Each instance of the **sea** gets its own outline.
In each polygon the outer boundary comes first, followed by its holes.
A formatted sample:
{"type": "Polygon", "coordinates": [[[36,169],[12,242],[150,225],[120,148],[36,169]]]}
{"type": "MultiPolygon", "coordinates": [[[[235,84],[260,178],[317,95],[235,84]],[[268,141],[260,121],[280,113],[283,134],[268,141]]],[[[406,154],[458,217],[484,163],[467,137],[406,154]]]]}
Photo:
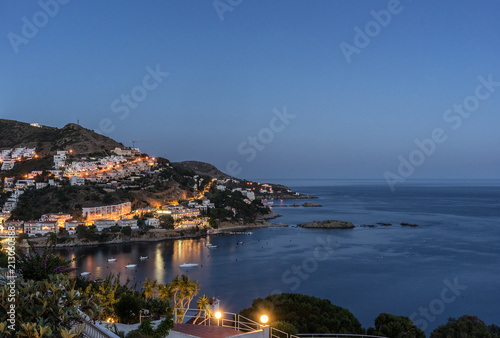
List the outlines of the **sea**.
{"type": "Polygon", "coordinates": [[[315,195],[317,199],[267,201],[280,216],[270,222],[287,224],[289,226],[252,229],[252,234],[212,235],[203,238],[64,249],[59,252],[67,259],[81,257],[74,264],[78,272],[89,271],[91,279],[102,278],[111,273],[119,273],[122,281],[128,279],[139,288],[147,277],[166,284],[175,276],[184,273],[201,284],[200,294],[220,298],[223,311],[237,312],[252,305],[252,300],[283,292],[302,293],[330,300],[334,304],[350,310],[366,329],[374,324],[374,319],[383,312],[409,317],[428,334],[451,317],[474,314],[487,323],[500,325],[500,180],[408,180],[391,191],[383,180],[266,180],[272,183],[284,184],[301,193],[315,195]],[[307,229],[296,226],[302,223],[329,219],[353,222],[355,229],[307,229]],[[184,263],[198,263],[198,269],[184,271],[178,266],[184,263]],[[291,207],[305,202],[317,203],[323,207],[291,207]],[[124,267],[128,264],[138,264],[133,270],[124,267]],[[148,255],[149,259],[141,262],[138,257],[148,255]],[[114,264],[106,261],[111,257],[118,259],[114,264]],[[206,243],[214,244],[217,248],[207,248],[206,243]],[[418,226],[402,226],[402,222],[418,226]]]}

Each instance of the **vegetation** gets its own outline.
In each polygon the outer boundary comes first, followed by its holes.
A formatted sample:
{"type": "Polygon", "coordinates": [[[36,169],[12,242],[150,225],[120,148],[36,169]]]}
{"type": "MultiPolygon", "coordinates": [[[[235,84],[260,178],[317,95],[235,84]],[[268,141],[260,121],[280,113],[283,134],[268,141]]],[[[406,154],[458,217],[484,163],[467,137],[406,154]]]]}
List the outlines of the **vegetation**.
{"type": "Polygon", "coordinates": [[[160,322],[155,330],[152,325],[150,320],[144,320],[138,328],[138,329],[132,331],[127,334],[126,338],[132,338],[147,337],[158,338],[167,337],[169,330],[173,327],[173,323],[172,318],[166,318],[160,322]]]}
{"type": "Polygon", "coordinates": [[[29,241],[30,248],[28,253],[24,254],[22,252],[18,251],[16,255],[16,267],[22,275],[25,280],[31,280],[40,281],[48,279],[50,275],[59,274],[68,274],[76,269],[69,267],[73,261],[67,261],[56,254],[53,243],[48,240],[44,248],[35,248],[29,241]]]}
{"type": "Polygon", "coordinates": [[[420,329],[415,326],[410,318],[402,316],[398,316],[386,313],[381,313],[375,320],[375,328],[370,328],[367,330],[367,334],[372,335],[384,336],[389,337],[397,337],[420,338],[425,338],[425,334],[423,330],[420,329]]]}
{"type": "Polygon", "coordinates": [[[500,328],[496,325],[492,325],[488,326],[476,316],[465,315],[457,319],[453,318],[449,318],[447,323],[438,327],[431,333],[430,338],[480,338],[496,338],[500,337],[500,328]]]}
{"type": "Polygon", "coordinates": [[[363,334],[364,331],[359,321],[355,318],[353,314],[346,309],[334,305],[328,300],[306,295],[291,293],[282,293],[284,294],[270,295],[264,299],[258,298],[253,301],[252,307],[241,311],[240,314],[258,322],[261,314],[264,313],[268,314],[271,322],[282,321],[292,324],[288,327],[292,330],[292,326],[300,332],[307,333],[354,333],[363,334]]]}
{"type": "Polygon", "coordinates": [[[256,217],[269,213],[269,208],[263,206],[261,200],[255,200],[250,203],[244,201],[245,198],[240,191],[236,191],[232,192],[228,190],[223,191],[215,190],[209,197],[211,201],[216,207],[209,209],[209,216],[215,220],[238,219],[242,219],[248,222],[254,221],[256,217]],[[233,208],[237,211],[235,215],[232,210],[227,210],[233,208]]]}
{"type": "Polygon", "coordinates": [[[9,287],[6,283],[1,287],[0,304],[0,336],[5,337],[72,337],[81,336],[83,320],[78,309],[83,302],[84,296],[76,291],[69,276],[64,274],[54,274],[42,280],[17,280],[16,284],[15,323],[8,321],[11,303],[8,299],[9,287]]]}
{"type": "Polygon", "coordinates": [[[126,201],[135,201],[134,197],[127,189],[119,189],[114,192],[107,192],[102,188],[94,185],[78,186],[63,185],[59,187],[47,187],[43,189],[27,189],[24,194],[20,196],[17,206],[12,212],[11,219],[22,220],[26,220],[39,219],[42,214],[62,212],[69,213],[76,219],[83,220],[81,212],[82,207],[90,206],[111,204],[126,201]]]}

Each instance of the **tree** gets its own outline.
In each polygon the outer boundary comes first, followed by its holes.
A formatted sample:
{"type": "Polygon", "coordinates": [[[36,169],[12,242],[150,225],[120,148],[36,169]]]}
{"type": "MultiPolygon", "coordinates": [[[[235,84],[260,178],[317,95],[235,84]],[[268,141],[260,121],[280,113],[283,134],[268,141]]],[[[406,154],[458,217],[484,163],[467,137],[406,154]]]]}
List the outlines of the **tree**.
{"type": "Polygon", "coordinates": [[[139,315],[142,308],[143,303],[140,297],[133,293],[124,293],[114,307],[114,311],[119,318],[119,322],[127,324],[135,323],[139,321],[139,315]]]}
{"type": "Polygon", "coordinates": [[[252,307],[241,311],[240,314],[258,322],[260,317],[263,313],[268,315],[270,322],[285,321],[293,325],[299,332],[308,333],[353,333],[363,334],[364,331],[360,323],[352,313],[346,309],[332,304],[329,300],[317,298],[312,296],[292,293],[282,293],[284,294],[270,295],[264,299],[258,298],[253,301],[252,307]]]}
{"type": "Polygon", "coordinates": [[[197,324],[197,322],[200,318],[202,314],[203,313],[204,313],[204,317],[205,319],[198,324],[201,324],[211,317],[211,309],[208,297],[206,295],[202,295],[197,301],[198,313],[197,311],[196,317],[193,322],[193,324],[197,324]]]}
{"type": "Polygon", "coordinates": [[[123,227],[121,231],[124,235],[129,236],[131,236],[132,232],[132,230],[130,226],[126,226],[124,227],[123,227]]]}
{"type": "Polygon", "coordinates": [[[290,323],[285,321],[277,321],[272,323],[269,325],[278,330],[285,332],[290,335],[296,335],[299,333],[298,331],[293,324],[290,323]]]}
{"type": "Polygon", "coordinates": [[[141,290],[143,293],[146,299],[149,298],[153,298],[156,294],[158,289],[158,285],[156,280],[152,281],[148,278],[146,278],[146,280],[141,288],[141,290]]]}
{"type": "Polygon", "coordinates": [[[98,319],[107,319],[109,318],[116,319],[116,315],[114,309],[114,305],[119,301],[116,297],[118,288],[120,287],[119,276],[109,274],[104,280],[97,280],[88,284],[88,286],[82,291],[86,300],[85,304],[80,308],[84,311],[95,308],[99,309],[98,314],[98,319]]]}
{"type": "Polygon", "coordinates": [[[171,215],[163,215],[159,217],[161,227],[167,229],[173,229],[174,227],[175,221],[171,215]]]}
{"type": "Polygon", "coordinates": [[[79,311],[84,296],[75,290],[73,281],[66,274],[49,275],[46,280],[27,280],[17,279],[16,284],[17,293],[15,307],[16,317],[15,324],[8,322],[9,316],[7,312],[11,304],[8,298],[9,292],[9,287],[6,283],[0,289],[0,337],[70,337],[80,336],[83,329],[83,319],[79,311]],[[9,325],[15,326],[13,331],[9,325]],[[77,335],[71,336],[70,332],[77,335]]]}
{"type": "Polygon", "coordinates": [[[416,327],[411,319],[407,317],[403,316],[398,316],[386,313],[381,313],[375,320],[375,328],[369,328],[366,334],[393,337],[423,338],[425,338],[425,334],[424,331],[416,327]]]}
{"type": "Polygon", "coordinates": [[[438,327],[431,333],[430,338],[446,338],[450,337],[469,338],[496,338],[500,336],[496,330],[497,326],[495,325],[488,326],[476,316],[465,315],[457,319],[453,318],[449,318],[447,323],[438,327]]]}
{"type": "Polygon", "coordinates": [[[176,322],[182,322],[190,306],[192,299],[198,294],[200,286],[197,282],[190,280],[187,275],[183,275],[180,278],[177,274],[167,287],[169,288],[168,293],[173,301],[175,314],[176,318],[176,322]]]}
{"type": "Polygon", "coordinates": [[[16,255],[16,266],[18,270],[22,275],[24,279],[29,280],[29,279],[38,281],[46,279],[53,274],[68,274],[76,269],[69,266],[75,260],[67,261],[56,254],[54,243],[47,242],[43,249],[35,248],[31,242],[27,242],[30,246],[29,253],[23,254],[19,251],[16,255]]]}

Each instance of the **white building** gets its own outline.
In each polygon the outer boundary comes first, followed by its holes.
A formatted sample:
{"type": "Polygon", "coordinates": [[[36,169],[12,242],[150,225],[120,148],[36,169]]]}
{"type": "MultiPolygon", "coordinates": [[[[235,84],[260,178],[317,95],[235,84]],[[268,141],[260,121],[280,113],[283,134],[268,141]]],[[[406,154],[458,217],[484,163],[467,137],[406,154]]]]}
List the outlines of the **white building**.
{"type": "Polygon", "coordinates": [[[118,226],[122,227],[122,228],[127,226],[131,227],[132,230],[138,230],[139,228],[137,224],[137,219],[121,219],[117,221],[118,226]]]}
{"type": "Polygon", "coordinates": [[[64,227],[69,234],[72,235],[76,233],[76,230],[79,225],[81,225],[85,226],[85,223],[83,222],[74,221],[70,222],[65,222],[64,227]]]}
{"type": "Polygon", "coordinates": [[[85,185],[85,179],[81,177],[75,176],[71,176],[69,180],[71,186],[80,186],[85,185]]]}
{"type": "Polygon", "coordinates": [[[160,223],[159,219],[155,218],[147,218],[145,221],[145,225],[148,226],[152,226],[159,229],[160,223]]]}
{"type": "Polygon", "coordinates": [[[52,232],[53,233],[57,234],[57,228],[58,230],[57,222],[53,221],[27,221],[24,225],[24,232],[30,237],[36,236],[38,234],[43,236],[48,234],[52,232]]]}
{"type": "Polygon", "coordinates": [[[104,229],[106,229],[116,225],[116,222],[113,220],[102,219],[100,220],[95,220],[93,224],[96,226],[97,231],[101,232],[104,229]]]}

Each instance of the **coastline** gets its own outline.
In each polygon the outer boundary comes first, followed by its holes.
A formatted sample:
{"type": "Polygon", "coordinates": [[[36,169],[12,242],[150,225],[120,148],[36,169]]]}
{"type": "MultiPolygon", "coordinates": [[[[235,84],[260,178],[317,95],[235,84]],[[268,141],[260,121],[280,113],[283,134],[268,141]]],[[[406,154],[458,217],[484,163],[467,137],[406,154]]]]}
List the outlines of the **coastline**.
{"type": "MultiPolygon", "coordinates": [[[[188,239],[201,238],[213,235],[230,235],[235,232],[248,231],[253,229],[257,229],[273,227],[287,227],[288,225],[279,223],[279,224],[271,223],[264,219],[259,219],[255,223],[247,224],[241,224],[238,222],[225,222],[221,224],[215,233],[201,232],[194,234],[188,234],[180,235],[178,231],[174,231],[170,230],[162,231],[164,229],[154,229],[161,232],[152,230],[146,234],[139,237],[124,237],[116,238],[110,241],[100,242],[96,241],[92,242],[88,242],[80,241],[75,238],[70,243],[56,243],[55,248],[66,248],[84,246],[120,245],[124,244],[145,242],[143,243],[154,242],[158,242],[171,240],[188,239]],[[150,236],[154,234],[156,236],[150,236]]],[[[32,239],[30,241],[34,247],[42,247],[46,245],[48,238],[41,237],[32,239]]],[[[23,248],[27,248],[27,243],[24,241],[18,245],[23,248]]],[[[279,217],[278,215],[267,219],[279,217]]]]}

